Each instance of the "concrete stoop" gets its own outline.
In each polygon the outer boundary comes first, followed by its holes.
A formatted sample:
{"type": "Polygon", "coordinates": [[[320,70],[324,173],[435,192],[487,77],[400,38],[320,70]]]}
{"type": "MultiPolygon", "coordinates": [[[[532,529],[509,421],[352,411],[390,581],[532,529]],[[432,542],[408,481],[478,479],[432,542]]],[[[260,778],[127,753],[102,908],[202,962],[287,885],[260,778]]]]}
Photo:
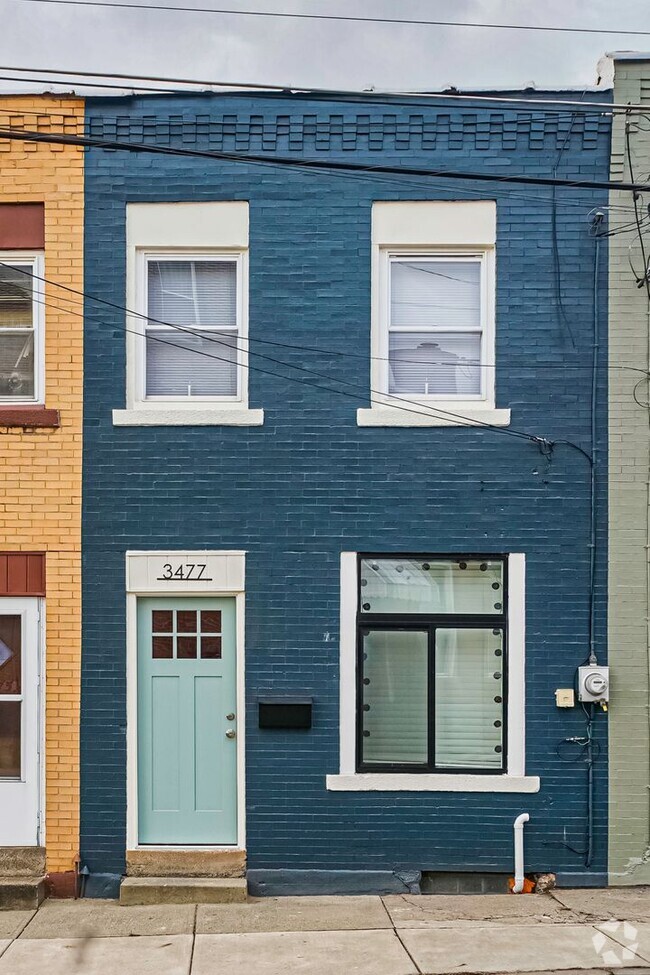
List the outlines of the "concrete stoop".
{"type": "Polygon", "coordinates": [[[0,877],[0,910],[36,910],[45,898],[45,876],[36,876],[0,877]]]}
{"type": "Polygon", "coordinates": [[[247,881],[243,878],[189,877],[139,877],[127,876],[122,881],[120,888],[120,904],[124,906],[165,904],[196,904],[241,903],[247,900],[247,881]]]}

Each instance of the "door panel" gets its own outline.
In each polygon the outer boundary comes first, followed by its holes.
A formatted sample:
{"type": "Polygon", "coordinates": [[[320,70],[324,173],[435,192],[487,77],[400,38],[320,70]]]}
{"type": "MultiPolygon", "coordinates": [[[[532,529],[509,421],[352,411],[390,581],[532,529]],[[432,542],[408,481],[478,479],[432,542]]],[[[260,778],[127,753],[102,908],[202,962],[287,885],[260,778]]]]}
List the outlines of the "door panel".
{"type": "Polygon", "coordinates": [[[138,843],[143,844],[216,845],[237,843],[237,750],[235,737],[226,737],[226,732],[236,729],[236,721],[228,721],[225,715],[236,712],[236,623],[234,598],[138,598],[138,843]]]}
{"type": "Polygon", "coordinates": [[[39,843],[40,773],[39,760],[40,718],[39,687],[39,658],[38,599],[31,597],[18,598],[2,597],[0,601],[0,846],[33,846],[39,843]]]}

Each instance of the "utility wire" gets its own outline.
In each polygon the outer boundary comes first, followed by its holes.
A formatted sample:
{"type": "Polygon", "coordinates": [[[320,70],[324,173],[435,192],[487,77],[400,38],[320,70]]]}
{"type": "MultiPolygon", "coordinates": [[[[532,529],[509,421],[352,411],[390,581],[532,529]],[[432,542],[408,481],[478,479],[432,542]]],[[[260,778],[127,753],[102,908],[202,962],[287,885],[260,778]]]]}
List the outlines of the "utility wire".
{"type": "MultiPolygon", "coordinates": [[[[436,92],[336,89],[318,88],[293,84],[277,85],[236,81],[216,81],[212,79],[192,79],[176,77],[117,73],[0,65],[0,70],[18,73],[35,72],[85,78],[108,78],[115,80],[156,82],[167,86],[180,84],[212,88],[230,89],[220,93],[227,96],[237,96],[242,93],[235,89],[250,90],[253,97],[278,97],[293,100],[336,100],[365,104],[386,103],[420,107],[428,102],[434,106],[441,102],[448,103],[448,107],[470,102],[473,110],[494,111],[496,107],[503,111],[521,111],[521,105],[533,107],[541,113],[554,115],[578,111],[585,116],[635,112],[647,116],[649,111],[648,103],[618,103],[611,101],[582,101],[563,98],[553,99],[534,96],[498,95],[475,93],[464,93],[456,90],[449,92],[436,92]]],[[[92,87],[104,87],[100,82],[95,82],[92,87]]],[[[160,90],[166,94],[167,87],[160,90]]]]}
{"type": "Polygon", "coordinates": [[[89,7],[93,6],[142,10],[163,10],[182,12],[205,13],[218,15],[324,21],[356,23],[371,23],[395,25],[453,27],[501,30],[603,35],[636,36],[650,36],[650,30],[640,30],[553,26],[517,24],[503,24],[488,22],[469,22],[446,20],[427,20],[408,18],[366,17],[361,16],[272,11],[247,10],[227,8],[198,7],[120,2],[113,0],[19,0],[23,2],[63,4],[76,6],[89,7]]]}
{"type": "MultiPolygon", "coordinates": [[[[16,271],[26,276],[65,291],[76,297],[70,298],[62,296],[56,300],[66,301],[77,307],[83,307],[83,300],[92,301],[125,313],[127,315],[158,326],[190,331],[190,327],[172,324],[106,299],[22,269],[15,264],[0,261],[0,267],[16,271]]],[[[306,352],[342,358],[388,362],[392,361],[388,357],[341,351],[336,349],[325,349],[321,347],[307,346],[248,336],[238,336],[239,341],[276,347],[304,353],[306,352]]],[[[450,365],[446,360],[411,360],[399,358],[400,363],[450,365]]],[[[617,370],[638,372],[642,375],[641,382],[650,378],[648,371],[637,367],[625,366],[610,367],[617,370]]],[[[548,364],[534,362],[534,369],[550,369],[555,371],[559,368],[570,368],[563,364],[548,364]]],[[[496,363],[485,364],[471,363],[471,368],[497,369],[496,363]]],[[[588,362],[569,367],[573,369],[592,369],[588,362]]],[[[26,289],[22,293],[31,299],[32,293],[26,289]]],[[[191,333],[203,336],[203,332],[199,330],[191,333]]],[[[240,351],[246,351],[245,347],[240,351]]]]}
{"type": "MultiPolygon", "coordinates": [[[[461,420],[469,425],[492,429],[506,434],[531,440],[537,443],[541,439],[520,431],[496,427],[483,421],[431,405],[356,385],[340,379],[323,374],[303,366],[294,365],[267,355],[236,347],[237,351],[288,368],[307,373],[330,382],[335,382],[360,391],[364,395],[355,397],[366,402],[368,391],[371,395],[371,402],[379,402],[372,399],[372,396],[382,396],[382,403],[388,398],[390,407],[425,416],[447,419],[461,420]]],[[[110,327],[116,327],[149,340],[160,342],[182,350],[207,356],[232,365],[232,360],[195,349],[190,350],[186,348],[140,331],[123,327],[113,323],[99,322],[110,327]]],[[[150,322],[167,327],[181,333],[199,337],[215,344],[232,348],[227,342],[212,335],[206,335],[203,331],[148,318],[150,322]]],[[[32,300],[39,304],[50,306],[83,319],[84,314],[53,303],[48,299],[32,296],[32,300]]],[[[242,367],[291,381],[295,379],[242,363],[242,367]]],[[[91,295],[83,294],[88,299],[105,303],[129,315],[135,314],[125,307],[98,299],[91,295]]],[[[14,265],[7,265],[0,262],[0,266],[10,267],[28,277],[44,281],[41,277],[14,265]]],[[[49,281],[50,284],[68,290],[66,286],[49,281]]],[[[336,392],[328,387],[316,386],[315,388],[336,392]]],[[[146,317],[135,313],[136,317],[146,317]]],[[[71,299],[62,299],[71,303],[71,299]]]]}
{"type": "Polygon", "coordinates": [[[550,177],[533,177],[522,174],[492,174],[483,172],[459,171],[361,164],[334,160],[327,161],[246,153],[236,153],[213,150],[183,149],[158,145],[154,143],[147,144],[52,133],[45,133],[2,127],[0,131],[0,139],[15,140],[37,143],[56,144],[177,156],[214,159],[242,163],[247,163],[312,170],[322,172],[371,173],[469,180],[481,182],[513,183],[526,185],[561,186],[583,189],[628,190],[640,192],[650,189],[650,183],[639,184],[607,180],[561,179],[550,177]]]}
{"type": "MultiPolygon", "coordinates": [[[[241,368],[266,375],[292,383],[297,383],[326,392],[351,398],[358,402],[367,403],[369,392],[371,404],[387,405],[392,409],[411,414],[432,418],[459,420],[466,426],[483,429],[532,442],[542,449],[552,444],[544,438],[510,428],[498,427],[481,420],[429,406],[418,402],[408,406],[412,401],[382,393],[382,400],[377,400],[372,397],[378,393],[371,388],[358,386],[342,380],[320,374],[311,370],[249,351],[246,355],[253,355],[301,372],[306,372],[323,378],[329,382],[334,382],[359,390],[359,393],[350,393],[294,376],[287,376],[256,365],[241,362],[237,363],[241,368]],[[397,402],[385,403],[385,398],[396,399],[397,402]]],[[[125,332],[185,352],[189,352],[232,366],[234,360],[198,349],[188,349],[184,346],[116,323],[95,319],[98,324],[125,332]]],[[[31,300],[42,306],[51,307],[83,319],[84,315],[50,301],[35,297],[31,300]]],[[[179,332],[190,331],[182,326],[168,326],[179,332]]],[[[211,341],[221,345],[227,344],[212,337],[211,341]]],[[[583,452],[581,448],[566,441],[561,441],[570,445],[583,452]]]]}
{"type": "MultiPolygon", "coordinates": [[[[414,187],[421,187],[430,190],[430,182],[418,181],[416,177],[406,176],[401,178],[395,175],[377,173],[370,168],[368,173],[329,172],[329,176],[342,178],[347,180],[354,179],[364,182],[370,182],[374,185],[381,183],[391,185],[414,187]]],[[[463,195],[471,199],[486,199],[493,200],[495,195],[489,190],[471,189],[454,186],[452,191],[455,196],[463,195]]],[[[521,193],[509,192],[508,199],[536,203],[548,206],[552,204],[552,198],[521,193]]],[[[567,208],[578,208],[584,210],[585,202],[565,197],[556,201],[556,205],[567,208]]],[[[21,115],[32,115],[36,117],[49,117],[61,125],[61,113],[35,112],[21,110],[21,115]]],[[[102,121],[106,119],[117,122],[122,116],[107,116],[103,114],[92,118],[102,121]]],[[[315,170],[304,170],[303,175],[320,176],[319,172],[315,170]]],[[[628,211],[632,212],[632,208],[619,205],[614,209],[624,212],[628,211]]],[[[0,119],[8,112],[3,113],[0,100],[0,119]]],[[[135,121],[144,122],[145,118],[136,117],[135,121]]],[[[299,167],[299,159],[295,165],[299,167]]],[[[499,181],[497,176],[494,181],[499,181]]],[[[14,131],[24,131],[20,129],[14,131]]]]}

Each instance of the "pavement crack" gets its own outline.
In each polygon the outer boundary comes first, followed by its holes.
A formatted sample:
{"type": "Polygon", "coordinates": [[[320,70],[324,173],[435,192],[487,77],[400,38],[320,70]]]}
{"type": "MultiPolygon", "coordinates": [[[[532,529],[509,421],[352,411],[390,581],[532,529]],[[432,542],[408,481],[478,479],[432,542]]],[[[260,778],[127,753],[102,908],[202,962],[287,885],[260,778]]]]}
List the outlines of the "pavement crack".
{"type": "Polygon", "coordinates": [[[193,964],[194,954],[196,942],[196,934],[198,910],[198,904],[194,904],[194,908],[192,930],[192,942],[188,970],[188,975],[191,975],[193,964]]]}

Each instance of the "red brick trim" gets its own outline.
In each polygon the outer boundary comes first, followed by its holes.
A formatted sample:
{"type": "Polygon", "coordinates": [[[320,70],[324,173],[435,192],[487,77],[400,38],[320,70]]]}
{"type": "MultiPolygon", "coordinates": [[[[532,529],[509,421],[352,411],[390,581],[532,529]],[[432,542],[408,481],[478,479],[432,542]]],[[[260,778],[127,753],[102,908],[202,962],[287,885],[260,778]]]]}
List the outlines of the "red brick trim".
{"type": "Polygon", "coordinates": [[[45,572],[46,566],[45,554],[36,552],[0,552],[0,596],[44,596],[46,592],[45,572]]]}
{"type": "Polygon", "coordinates": [[[44,203],[2,203],[0,207],[0,248],[14,250],[26,249],[35,250],[41,250],[45,247],[44,236],[44,203]]]}
{"type": "Polygon", "coordinates": [[[54,429],[60,427],[60,415],[58,410],[48,409],[43,406],[0,406],[0,427],[14,427],[27,428],[44,427],[54,429]]]}

